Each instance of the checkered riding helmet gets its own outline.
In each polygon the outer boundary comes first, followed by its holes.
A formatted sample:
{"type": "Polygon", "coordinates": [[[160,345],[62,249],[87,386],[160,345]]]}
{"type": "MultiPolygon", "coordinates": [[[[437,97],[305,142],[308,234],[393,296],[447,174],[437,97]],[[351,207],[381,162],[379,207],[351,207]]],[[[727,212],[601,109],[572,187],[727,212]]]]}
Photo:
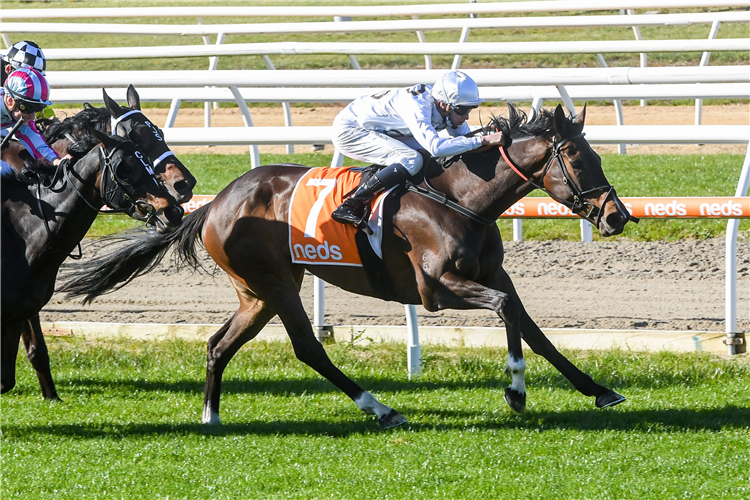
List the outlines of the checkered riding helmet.
{"type": "Polygon", "coordinates": [[[432,91],[432,96],[436,99],[447,104],[454,106],[465,106],[476,107],[483,101],[479,96],[479,90],[477,84],[468,75],[462,72],[453,70],[446,73],[441,76],[434,85],[432,91]]]}
{"type": "Polygon", "coordinates": [[[49,100],[50,87],[45,77],[37,70],[30,68],[22,68],[12,72],[5,81],[4,88],[15,99],[32,103],[42,103],[48,106],[52,104],[49,100]]]}
{"type": "Polygon", "coordinates": [[[38,71],[44,76],[46,68],[46,59],[40,47],[34,41],[21,41],[10,47],[5,57],[5,62],[9,64],[15,69],[19,69],[23,67],[27,67],[32,68],[38,71]]]}

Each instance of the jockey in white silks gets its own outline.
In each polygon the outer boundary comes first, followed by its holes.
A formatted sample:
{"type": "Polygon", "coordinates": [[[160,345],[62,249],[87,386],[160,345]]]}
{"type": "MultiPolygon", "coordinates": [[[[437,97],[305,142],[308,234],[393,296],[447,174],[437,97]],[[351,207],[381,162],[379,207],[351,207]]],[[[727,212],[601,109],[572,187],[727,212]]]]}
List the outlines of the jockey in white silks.
{"type": "Polygon", "coordinates": [[[473,150],[485,145],[499,145],[503,142],[502,132],[481,136],[466,137],[471,131],[466,121],[470,112],[482,103],[476,83],[465,73],[456,70],[445,73],[433,86],[420,84],[413,87],[390,90],[382,93],[357,98],[338,114],[333,123],[333,144],[339,152],[355,160],[385,166],[364,183],[333,212],[332,218],[341,223],[349,223],[359,227],[366,222],[368,202],[380,193],[399,184],[422,168],[423,160],[417,149],[424,149],[434,157],[447,157],[473,150]]]}

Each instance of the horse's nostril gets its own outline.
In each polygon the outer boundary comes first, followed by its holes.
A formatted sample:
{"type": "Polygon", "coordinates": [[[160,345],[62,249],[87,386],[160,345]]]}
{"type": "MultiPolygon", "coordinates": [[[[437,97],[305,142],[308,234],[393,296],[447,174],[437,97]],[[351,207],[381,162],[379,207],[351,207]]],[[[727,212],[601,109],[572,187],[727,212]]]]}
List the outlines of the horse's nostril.
{"type": "Polygon", "coordinates": [[[617,228],[625,224],[627,220],[622,213],[618,212],[614,212],[606,216],[606,222],[609,226],[613,228],[617,228]]]}
{"type": "Polygon", "coordinates": [[[177,182],[173,184],[173,188],[176,194],[177,201],[182,203],[188,201],[192,196],[192,189],[190,185],[186,180],[182,180],[177,182]]]}

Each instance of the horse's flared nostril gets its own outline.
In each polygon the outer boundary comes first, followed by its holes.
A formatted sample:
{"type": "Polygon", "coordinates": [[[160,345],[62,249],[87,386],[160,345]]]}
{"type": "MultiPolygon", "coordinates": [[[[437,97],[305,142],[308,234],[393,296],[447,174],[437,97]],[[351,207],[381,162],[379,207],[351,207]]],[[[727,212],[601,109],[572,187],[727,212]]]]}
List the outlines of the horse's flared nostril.
{"type": "Polygon", "coordinates": [[[607,235],[614,235],[621,234],[628,220],[628,217],[620,211],[616,211],[609,214],[605,216],[604,220],[609,230],[607,235]]]}
{"type": "Polygon", "coordinates": [[[191,199],[193,195],[192,188],[190,184],[187,180],[182,180],[174,183],[173,188],[174,192],[174,196],[178,202],[183,203],[187,202],[191,199]]]}

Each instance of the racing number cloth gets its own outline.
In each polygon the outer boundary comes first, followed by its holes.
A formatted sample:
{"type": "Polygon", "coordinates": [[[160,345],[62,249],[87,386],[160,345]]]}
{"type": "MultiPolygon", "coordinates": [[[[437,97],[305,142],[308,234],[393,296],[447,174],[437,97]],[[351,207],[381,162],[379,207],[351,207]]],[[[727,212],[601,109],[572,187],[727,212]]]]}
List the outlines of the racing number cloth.
{"type": "Polygon", "coordinates": [[[356,266],[362,266],[355,240],[356,228],[349,224],[341,224],[331,219],[331,214],[343,201],[344,195],[355,189],[359,184],[361,174],[357,169],[345,168],[312,168],[299,180],[293,194],[289,218],[289,243],[293,263],[356,266]]]}

